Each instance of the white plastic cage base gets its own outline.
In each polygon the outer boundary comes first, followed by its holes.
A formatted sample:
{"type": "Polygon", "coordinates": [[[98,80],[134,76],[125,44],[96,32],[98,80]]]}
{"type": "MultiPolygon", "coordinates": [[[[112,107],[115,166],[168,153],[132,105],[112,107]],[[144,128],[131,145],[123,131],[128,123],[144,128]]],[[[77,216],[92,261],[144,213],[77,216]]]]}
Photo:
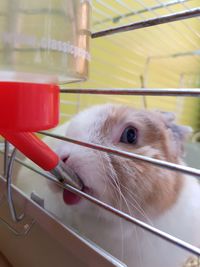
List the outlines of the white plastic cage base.
{"type": "MultiPolygon", "coordinates": [[[[14,267],[23,267],[30,266],[28,267],[41,266],[46,266],[51,267],[55,266],[64,267],[68,266],[73,267],[93,266],[98,267],[102,266],[109,267],[121,267],[126,266],[103,250],[80,236],[72,230],[60,222],[53,216],[29,198],[14,186],[12,186],[13,196],[17,205],[20,209],[25,207],[25,221],[27,221],[27,217],[31,216],[28,220],[29,222],[24,225],[24,229],[30,227],[29,232],[21,235],[17,235],[0,222],[0,249],[14,267]]],[[[1,205],[3,203],[2,194],[3,196],[6,184],[5,180],[0,176],[0,187],[1,205]]],[[[5,207],[0,206],[0,216],[6,219],[7,211],[5,207]]],[[[20,227],[15,225],[15,229],[20,227]]],[[[16,229],[14,230],[18,231],[20,230],[16,229]]]]}

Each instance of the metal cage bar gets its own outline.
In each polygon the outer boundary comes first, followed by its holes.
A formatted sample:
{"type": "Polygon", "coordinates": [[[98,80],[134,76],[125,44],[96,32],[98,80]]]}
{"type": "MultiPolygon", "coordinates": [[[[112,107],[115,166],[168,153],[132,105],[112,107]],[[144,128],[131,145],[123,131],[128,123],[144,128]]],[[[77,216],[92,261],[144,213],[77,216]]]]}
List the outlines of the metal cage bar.
{"type": "Polygon", "coordinates": [[[144,28],[162,24],[177,21],[192,18],[200,16],[200,8],[196,8],[188,11],[180,12],[175,13],[171,15],[162,16],[154,19],[151,19],[130,24],[118,27],[112,28],[97,32],[92,33],[91,36],[92,38],[96,38],[111,35],[117,33],[134,30],[144,28]]]}
{"type": "Polygon", "coordinates": [[[170,88],[164,89],[158,88],[152,89],[144,88],[146,89],[137,88],[129,89],[125,88],[105,89],[94,89],[90,88],[84,89],[74,89],[69,88],[65,89],[61,89],[60,91],[61,93],[78,94],[92,94],[97,95],[101,94],[106,95],[134,95],[145,96],[143,95],[152,96],[185,96],[196,97],[200,97],[200,89],[189,88],[185,89],[180,89],[170,88]]]}
{"type": "Polygon", "coordinates": [[[52,182],[56,183],[59,186],[72,192],[77,195],[86,199],[98,206],[124,219],[129,222],[134,224],[143,229],[163,239],[172,244],[176,245],[181,248],[198,256],[200,256],[200,249],[182,240],[164,232],[154,227],[135,218],[111,206],[91,196],[86,193],[66,184],[62,184],[56,179],[51,175],[42,171],[36,169],[28,164],[17,158],[15,158],[15,161],[46,178],[52,182]]]}
{"type": "Polygon", "coordinates": [[[178,171],[187,174],[197,176],[199,179],[200,175],[200,170],[194,168],[176,164],[169,162],[152,158],[137,154],[133,153],[127,152],[113,148],[111,148],[101,145],[99,145],[92,143],[85,142],[78,140],[62,136],[50,133],[50,132],[43,131],[37,133],[41,133],[40,134],[56,138],[57,139],[72,143],[89,148],[105,152],[119,156],[130,159],[134,159],[143,161],[154,165],[168,169],[175,171],[178,171]]]}

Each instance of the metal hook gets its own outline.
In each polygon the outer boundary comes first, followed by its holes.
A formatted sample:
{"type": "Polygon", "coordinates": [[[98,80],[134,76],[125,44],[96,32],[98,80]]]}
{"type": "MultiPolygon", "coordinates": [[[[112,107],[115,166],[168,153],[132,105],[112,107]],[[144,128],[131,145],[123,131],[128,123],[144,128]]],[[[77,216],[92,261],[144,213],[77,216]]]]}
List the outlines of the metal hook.
{"type": "Polygon", "coordinates": [[[9,150],[9,143],[6,139],[4,142],[4,177],[6,177],[8,167],[9,157],[8,158],[9,150]]]}
{"type": "Polygon", "coordinates": [[[18,222],[22,220],[24,217],[24,213],[18,216],[17,215],[14,205],[12,195],[12,187],[11,189],[12,176],[13,166],[17,150],[15,147],[11,154],[8,166],[6,175],[7,185],[7,198],[10,212],[12,219],[14,222],[18,222]]]}
{"type": "MultiPolygon", "coordinates": [[[[31,222],[25,223],[23,226],[24,231],[23,229],[23,231],[19,231],[14,228],[10,223],[5,220],[5,218],[0,217],[0,224],[1,224],[7,228],[9,230],[15,235],[19,237],[22,237],[27,235],[28,234],[35,223],[35,220],[33,219],[32,218],[31,222]]],[[[2,205],[3,201],[4,198],[5,200],[5,195],[4,195],[1,200],[0,202],[0,206],[2,205]]],[[[0,175],[1,178],[4,179],[4,177],[0,175]]]]}

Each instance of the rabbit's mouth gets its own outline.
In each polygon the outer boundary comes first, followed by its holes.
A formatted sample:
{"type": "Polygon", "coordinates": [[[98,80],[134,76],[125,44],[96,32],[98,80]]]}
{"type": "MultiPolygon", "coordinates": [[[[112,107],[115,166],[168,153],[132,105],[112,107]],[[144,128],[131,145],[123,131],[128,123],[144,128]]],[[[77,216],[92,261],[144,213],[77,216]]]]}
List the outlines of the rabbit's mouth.
{"type": "MultiPolygon", "coordinates": [[[[65,203],[65,204],[70,205],[74,205],[79,203],[82,199],[80,196],[66,189],[64,189],[63,192],[63,199],[65,203]]],[[[90,188],[88,186],[84,185],[83,181],[82,184],[83,182],[83,187],[81,191],[83,191],[85,193],[90,194],[91,192],[90,188]]],[[[83,180],[81,179],[80,179],[81,181],[83,180]]]]}
{"type": "MultiPolygon", "coordinates": [[[[70,205],[74,205],[79,203],[82,199],[80,196],[66,189],[64,189],[63,192],[63,199],[65,203],[65,204],[70,205]]],[[[88,193],[88,190],[83,181],[78,174],[73,171],[73,170],[69,168],[68,171],[72,172],[72,176],[73,174],[74,173],[76,177],[77,177],[80,182],[81,185],[82,183],[82,189],[80,190],[86,193],[88,193]]],[[[68,159],[68,156],[66,156],[60,159],[64,162],[65,165],[68,159]]]]}

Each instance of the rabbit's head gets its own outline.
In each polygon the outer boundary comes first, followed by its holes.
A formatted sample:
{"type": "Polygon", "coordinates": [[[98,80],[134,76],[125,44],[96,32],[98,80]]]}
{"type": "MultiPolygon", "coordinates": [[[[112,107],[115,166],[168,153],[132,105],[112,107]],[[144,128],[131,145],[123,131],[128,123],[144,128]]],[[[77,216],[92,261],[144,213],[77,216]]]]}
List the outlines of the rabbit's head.
{"type": "MultiPolygon", "coordinates": [[[[143,217],[143,213],[158,215],[168,209],[176,202],[182,187],[184,177],[181,173],[172,171],[158,167],[140,160],[125,158],[62,141],[57,149],[58,153],[67,166],[71,168],[81,179],[84,185],[85,191],[97,198],[119,209],[128,213],[139,217],[143,217]]],[[[115,148],[157,159],[164,160],[178,164],[182,162],[183,150],[183,145],[186,138],[191,129],[185,126],[180,126],[174,123],[174,116],[170,113],[154,111],[137,110],[123,105],[119,105],[105,104],[107,105],[95,106],[84,111],[75,116],[70,122],[67,127],[66,136],[87,142],[103,145],[108,147],[115,148]]],[[[67,204],[77,203],[77,205],[87,206],[86,201],[81,201],[72,194],[68,195],[64,190],[64,199],[67,204]]]]}

